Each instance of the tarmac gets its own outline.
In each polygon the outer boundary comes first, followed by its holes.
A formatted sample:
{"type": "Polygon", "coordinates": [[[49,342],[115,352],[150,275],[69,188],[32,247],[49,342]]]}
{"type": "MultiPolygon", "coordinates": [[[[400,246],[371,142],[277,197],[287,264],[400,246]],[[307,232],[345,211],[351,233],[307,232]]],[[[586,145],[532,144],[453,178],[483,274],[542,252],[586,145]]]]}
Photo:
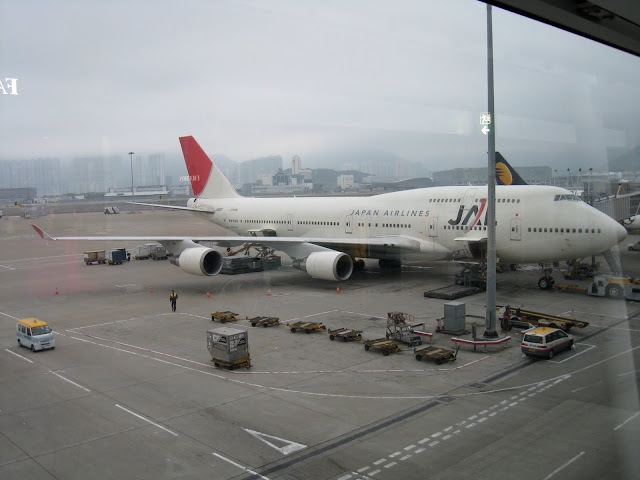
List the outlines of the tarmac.
{"type": "MultiPolygon", "coordinates": [[[[292,333],[286,324],[300,320],[319,322],[331,329],[345,327],[362,330],[363,340],[385,336],[387,311],[408,312],[431,333],[448,300],[423,297],[425,291],[450,285],[459,266],[452,261],[405,266],[398,272],[382,272],[373,261],[342,284],[314,279],[295,269],[284,255],[281,269],[240,275],[192,276],[165,261],[132,260],[121,265],[84,265],[82,251],[136,246],[140,243],[43,241],[31,227],[33,222],[52,235],[220,235],[219,227],[181,212],[146,211],[113,215],[98,213],[59,214],[35,219],[2,217],[0,226],[0,479],[203,479],[440,479],[459,478],[490,479],[637,478],[640,466],[637,448],[640,432],[638,374],[640,367],[640,304],[537,288],[540,270],[530,266],[497,275],[497,303],[589,321],[589,327],[571,330],[577,347],[547,360],[532,360],[520,353],[521,331],[500,332],[513,338],[504,346],[483,348],[461,347],[454,363],[417,362],[411,347],[385,357],[380,351],[365,351],[361,342],[330,341],[326,332],[292,333]],[[236,312],[242,320],[224,325],[247,330],[252,369],[216,369],[206,346],[206,330],[222,326],[209,315],[222,309],[236,312]],[[17,346],[15,330],[16,319],[35,316],[48,322],[55,331],[56,349],[37,353],[17,346]],[[278,316],[282,326],[252,327],[246,317],[278,316]],[[169,297],[172,288],[179,294],[176,313],[171,311],[169,297]]],[[[485,293],[455,300],[465,302],[467,330],[476,325],[480,336],[484,327],[485,293]]],[[[632,235],[620,247],[626,274],[640,276],[640,252],[627,251],[632,235]]],[[[453,349],[452,336],[435,332],[430,344],[453,349]]],[[[609,271],[603,258],[597,257],[603,272],[609,271]]],[[[555,271],[556,282],[563,283],[561,272],[555,271]]],[[[572,282],[586,287],[588,280],[572,282]]]]}

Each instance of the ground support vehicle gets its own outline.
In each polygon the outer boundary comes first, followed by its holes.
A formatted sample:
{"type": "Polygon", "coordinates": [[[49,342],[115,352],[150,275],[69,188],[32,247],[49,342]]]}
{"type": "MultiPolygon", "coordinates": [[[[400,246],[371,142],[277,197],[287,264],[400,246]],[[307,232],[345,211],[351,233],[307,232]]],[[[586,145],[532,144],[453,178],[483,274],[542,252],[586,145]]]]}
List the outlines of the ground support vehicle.
{"type": "Polygon", "coordinates": [[[36,318],[28,318],[24,319],[19,319],[16,325],[17,341],[19,346],[29,348],[33,351],[55,348],[55,341],[52,330],[47,323],[36,318]]]}
{"type": "Polygon", "coordinates": [[[400,351],[399,347],[402,343],[384,338],[378,338],[380,339],[366,340],[363,342],[365,351],[369,351],[371,348],[381,350],[384,356],[388,356],[391,352],[392,353],[400,351]]]}
{"type": "Polygon", "coordinates": [[[593,283],[587,288],[587,294],[591,296],[604,296],[615,299],[640,300],[640,279],[628,277],[611,275],[599,275],[594,278],[593,283]]]}
{"type": "Polygon", "coordinates": [[[86,265],[92,265],[93,263],[100,264],[106,264],[105,251],[103,250],[99,251],[90,251],[84,252],[84,261],[86,265]]]}
{"type": "Polygon", "coordinates": [[[316,322],[312,322],[298,321],[294,323],[287,324],[291,330],[292,333],[294,333],[298,330],[304,330],[308,334],[314,332],[321,332],[327,329],[322,323],[316,322]]]}
{"type": "Polygon", "coordinates": [[[213,322],[217,320],[222,323],[230,322],[239,320],[238,314],[230,311],[219,311],[211,313],[211,318],[213,322]]]}
{"type": "Polygon", "coordinates": [[[107,252],[106,258],[108,265],[119,265],[123,263],[123,262],[127,260],[126,253],[126,249],[121,248],[119,249],[114,249],[107,252]]]}
{"type": "Polygon", "coordinates": [[[165,260],[169,257],[167,251],[165,247],[161,245],[150,245],[150,257],[154,260],[165,260]]]}
{"type": "Polygon", "coordinates": [[[388,312],[386,338],[396,340],[411,346],[422,344],[422,339],[419,335],[415,334],[413,329],[414,325],[412,324],[414,317],[409,314],[401,312],[388,312]]]}
{"type": "Polygon", "coordinates": [[[252,326],[253,327],[260,326],[267,327],[272,326],[276,326],[280,325],[279,318],[273,317],[260,316],[248,319],[252,326]]]}
{"type": "Polygon", "coordinates": [[[455,362],[459,348],[459,344],[455,351],[435,346],[429,346],[418,348],[414,348],[414,352],[416,360],[419,361],[425,358],[435,362],[438,366],[445,362],[455,362]]]}
{"type": "Polygon", "coordinates": [[[568,332],[572,327],[583,328],[587,327],[589,323],[585,321],[552,315],[539,312],[530,311],[520,308],[513,309],[508,305],[506,306],[496,305],[502,331],[509,331],[512,327],[525,328],[530,328],[534,326],[545,326],[553,328],[558,328],[568,332]]]}
{"type": "Polygon", "coordinates": [[[250,368],[251,365],[248,342],[248,334],[246,331],[228,327],[223,327],[216,329],[207,330],[207,346],[215,366],[232,369],[236,367],[241,367],[250,368]]]}
{"type": "Polygon", "coordinates": [[[336,329],[328,329],[328,332],[330,340],[334,340],[336,338],[342,339],[343,342],[351,341],[355,340],[360,341],[362,337],[360,330],[355,330],[347,328],[338,328],[336,329]]]}
{"type": "Polygon", "coordinates": [[[628,249],[630,251],[640,251],[640,241],[637,241],[632,244],[629,244],[628,249]]]}
{"type": "Polygon", "coordinates": [[[568,271],[564,271],[563,275],[565,279],[580,279],[593,278],[598,268],[598,264],[594,264],[583,262],[579,262],[576,260],[568,262],[569,266],[570,267],[568,271]]]}
{"type": "Polygon", "coordinates": [[[136,260],[144,260],[149,258],[151,253],[151,244],[146,244],[148,245],[138,246],[136,247],[134,256],[132,257],[136,260]]]}
{"type": "Polygon", "coordinates": [[[523,338],[521,346],[521,350],[525,355],[530,356],[542,357],[551,360],[556,353],[565,350],[569,350],[574,346],[574,341],[573,337],[559,329],[547,327],[538,327],[524,332],[523,338]]]}

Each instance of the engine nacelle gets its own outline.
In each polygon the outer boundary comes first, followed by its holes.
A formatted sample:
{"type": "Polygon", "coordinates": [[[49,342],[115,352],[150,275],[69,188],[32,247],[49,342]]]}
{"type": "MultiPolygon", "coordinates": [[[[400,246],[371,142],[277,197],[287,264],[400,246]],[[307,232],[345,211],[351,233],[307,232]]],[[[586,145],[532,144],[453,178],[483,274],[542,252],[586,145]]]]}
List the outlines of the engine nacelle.
{"type": "Polygon", "coordinates": [[[222,267],[222,255],[218,252],[210,248],[200,247],[186,248],[178,257],[173,257],[171,262],[179,267],[186,272],[194,275],[211,276],[218,274],[222,267]]]}
{"type": "Polygon", "coordinates": [[[293,261],[293,267],[304,271],[314,278],[328,280],[345,280],[349,278],[353,271],[353,263],[351,257],[345,253],[328,251],[326,252],[316,252],[312,253],[306,258],[293,261]]]}

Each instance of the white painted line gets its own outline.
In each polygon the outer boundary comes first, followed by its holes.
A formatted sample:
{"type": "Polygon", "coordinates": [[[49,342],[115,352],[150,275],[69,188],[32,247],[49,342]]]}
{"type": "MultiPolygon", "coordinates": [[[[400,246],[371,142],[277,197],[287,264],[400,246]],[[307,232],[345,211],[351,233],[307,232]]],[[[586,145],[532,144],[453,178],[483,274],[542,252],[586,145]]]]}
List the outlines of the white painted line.
{"type": "Polygon", "coordinates": [[[433,434],[432,433],[431,438],[436,438],[442,435],[442,433],[441,432],[437,432],[433,434]]]}
{"type": "Polygon", "coordinates": [[[12,351],[8,349],[6,349],[4,350],[20,358],[29,362],[30,363],[35,363],[31,360],[27,359],[27,358],[12,351]]]}
{"type": "Polygon", "coordinates": [[[480,415],[484,415],[484,414],[488,413],[488,410],[484,409],[486,410],[484,410],[479,413],[480,415]]]}
{"type": "Polygon", "coordinates": [[[637,412],[622,423],[615,427],[614,430],[615,431],[617,430],[633,419],[640,414],[640,411],[637,412]]]}
{"type": "Polygon", "coordinates": [[[370,470],[370,466],[366,466],[356,471],[359,473],[362,473],[368,470],[369,468],[370,470]]]}
{"type": "Polygon", "coordinates": [[[420,453],[424,451],[426,451],[426,449],[425,448],[422,448],[415,450],[414,454],[415,452],[415,454],[420,453]]]}
{"type": "Polygon", "coordinates": [[[634,370],[634,371],[623,373],[618,374],[617,376],[619,377],[628,375],[632,375],[637,374],[635,373],[639,371],[638,370],[634,370]]]}
{"type": "Polygon", "coordinates": [[[259,477],[264,480],[269,480],[268,478],[261,475],[233,461],[214,452],[211,454],[239,468],[244,471],[252,474],[259,477]]]}
{"type": "Polygon", "coordinates": [[[478,422],[479,423],[481,423],[487,420],[487,417],[483,417],[479,419],[478,422]]]}
{"type": "Polygon", "coordinates": [[[20,318],[16,317],[15,317],[6,313],[2,312],[0,312],[1,315],[4,315],[13,319],[17,320],[20,318]]]}
{"type": "Polygon", "coordinates": [[[603,383],[602,380],[599,381],[592,384],[588,385],[572,390],[571,393],[573,393],[595,386],[603,383]]]}
{"type": "Polygon", "coordinates": [[[444,429],[443,430],[444,432],[448,432],[453,429],[453,426],[450,426],[444,429]]]}
{"type": "Polygon", "coordinates": [[[517,405],[519,403],[517,402],[513,402],[509,404],[509,407],[512,407],[517,405]]]}
{"type": "Polygon", "coordinates": [[[472,423],[468,425],[467,424],[466,428],[472,428],[477,425],[476,423],[472,423]]]}
{"type": "Polygon", "coordinates": [[[175,436],[178,436],[178,434],[148,419],[128,409],[117,404],[115,406],[131,414],[136,417],[141,419],[167,432],[175,436]]]}
{"type": "Polygon", "coordinates": [[[551,478],[554,475],[572,463],[584,454],[585,453],[584,451],[574,457],[566,463],[555,470],[550,474],[542,480],[547,480],[551,478]]]}
{"type": "Polygon", "coordinates": [[[390,468],[396,465],[398,463],[396,462],[392,462],[384,466],[384,468],[390,468]]]}
{"type": "Polygon", "coordinates": [[[452,435],[447,435],[443,437],[442,440],[444,441],[450,439],[448,438],[452,438],[452,435]]]}
{"type": "Polygon", "coordinates": [[[421,445],[429,441],[431,439],[427,437],[428,438],[424,438],[421,440],[417,442],[421,445]]]}
{"type": "Polygon", "coordinates": [[[410,445],[404,448],[405,451],[411,450],[415,448],[417,446],[412,444],[413,445],[410,445]]]}
{"type": "Polygon", "coordinates": [[[399,459],[401,461],[403,461],[407,459],[412,457],[412,455],[410,454],[404,456],[399,459]]]}
{"type": "Polygon", "coordinates": [[[440,443],[439,441],[434,441],[428,444],[431,448],[432,447],[440,443]]]}
{"type": "Polygon", "coordinates": [[[401,455],[401,452],[397,451],[398,452],[394,452],[394,453],[389,455],[390,458],[393,458],[397,456],[401,455]]]}
{"type": "Polygon", "coordinates": [[[68,382],[86,391],[86,392],[90,392],[92,391],[88,389],[77,383],[70,380],[55,372],[51,371],[51,373],[68,382]]]}
{"type": "Polygon", "coordinates": [[[348,474],[344,475],[338,478],[338,480],[347,480],[351,478],[352,476],[351,474],[348,474]]]}
{"type": "Polygon", "coordinates": [[[302,444],[270,435],[245,428],[243,430],[258,439],[285,455],[307,448],[307,446],[302,444]],[[286,444],[284,447],[280,447],[267,440],[266,438],[278,441],[286,444]]]}
{"type": "Polygon", "coordinates": [[[381,472],[381,470],[377,469],[379,470],[374,470],[369,473],[368,476],[372,476],[371,477],[376,475],[377,474],[381,472]]]}
{"type": "Polygon", "coordinates": [[[384,458],[382,459],[381,459],[375,462],[373,462],[373,465],[378,465],[387,461],[387,460],[388,459],[384,458]]]}
{"type": "Polygon", "coordinates": [[[479,416],[478,415],[474,415],[470,417],[468,417],[468,421],[469,419],[470,421],[475,419],[479,416]]]}
{"type": "Polygon", "coordinates": [[[491,417],[497,415],[497,412],[493,412],[488,415],[491,417]]]}

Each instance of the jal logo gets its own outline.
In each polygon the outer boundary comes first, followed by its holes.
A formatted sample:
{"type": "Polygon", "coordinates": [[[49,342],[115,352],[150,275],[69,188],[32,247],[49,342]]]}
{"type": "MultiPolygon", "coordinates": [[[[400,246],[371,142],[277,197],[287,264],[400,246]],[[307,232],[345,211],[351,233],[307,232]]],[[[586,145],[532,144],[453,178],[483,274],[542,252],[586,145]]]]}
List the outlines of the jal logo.
{"type": "Polygon", "coordinates": [[[0,92],[4,95],[18,95],[18,88],[17,84],[18,80],[17,78],[5,78],[3,82],[0,78],[0,92]]]}
{"type": "MultiPolygon", "coordinates": [[[[486,199],[480,199],[480,206],[474,205],[465,212],[465,205],[460,205],[456,218],[448,220],[449,225],[461,225],[465,226],[468,225],[471,219],[471,223],[469,226],[472,228],[477,225],[482,225],[480,219],[485,210],[486,203],[486,199]]],[[[486,223],[486,217],[485,219],[485,225],[486,223]]]]}

